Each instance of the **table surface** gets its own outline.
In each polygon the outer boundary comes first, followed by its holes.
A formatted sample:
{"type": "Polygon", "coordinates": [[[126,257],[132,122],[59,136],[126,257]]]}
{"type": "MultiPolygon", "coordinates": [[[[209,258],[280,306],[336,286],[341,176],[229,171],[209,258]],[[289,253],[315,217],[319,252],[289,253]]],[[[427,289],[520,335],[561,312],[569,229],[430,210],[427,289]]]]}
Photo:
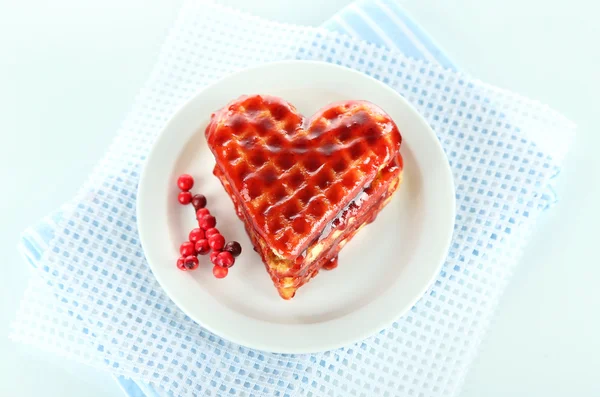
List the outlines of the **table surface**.
{"type": "MultiPolygon", "coordinates": [[[[543,217],[503,297],[491,327],[468,374],[460,396],[600,395],[600,383],[595,380],[600,354],[600,290],[595,283],[600,277],[600,265],[595,248],[594,228],[600,222],[600,157],[596,152],[600,144],[596,120],[600,82],[599,26],[596,19],[599,7],[594,0],[549,1],[545,0],[415,0],[402,3],[459,65],[477,78],[546,102],[579,124],[578,136],[567,159],[559,184],[560,203],[543,217]]],[[[119,124],[150,71],[162,41],[182,1],[106,0],[99,2],[33,0],[0,4],[0,122],[2,141],[0,145],[0,179],[6,184],[1,195],[0,251],[3,255],[5,272],[0,311],[0,396],[122,396],[118,386],[109,375],[11,341],[6,336],[28,278],[28,269],[15,248],[20,232],[73,196],[109,144],[119,124]]],[[[260,1],[224,0],[220,1],[265,17],[287,22],[318,25],[350,1],[346,0],[260,1]]]]}

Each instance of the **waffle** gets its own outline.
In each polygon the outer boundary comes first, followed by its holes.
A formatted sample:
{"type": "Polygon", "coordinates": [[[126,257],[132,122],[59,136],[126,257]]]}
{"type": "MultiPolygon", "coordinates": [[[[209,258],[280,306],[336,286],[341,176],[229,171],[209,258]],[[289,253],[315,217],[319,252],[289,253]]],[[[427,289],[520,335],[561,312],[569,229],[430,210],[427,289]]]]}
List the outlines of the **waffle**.
{"type": "Polygon", "coordinates": [[[351,101],[335,103],[323,108],[308,120],[304,119],[291,104],[279,98],[264,95],[242,96],[213,114],[206,130],[208,144],[216,159],[215,173],[233,201],[235,208],[282,298],[289,299],[293,297],[297,289],[316,275],[321,268],[335,268],[340,249],[365,225],[372,221],[389,200],[400,184],[403,164],[399,152],[401,137],[396,125],[384,111],[367,101],[351,101]]]}

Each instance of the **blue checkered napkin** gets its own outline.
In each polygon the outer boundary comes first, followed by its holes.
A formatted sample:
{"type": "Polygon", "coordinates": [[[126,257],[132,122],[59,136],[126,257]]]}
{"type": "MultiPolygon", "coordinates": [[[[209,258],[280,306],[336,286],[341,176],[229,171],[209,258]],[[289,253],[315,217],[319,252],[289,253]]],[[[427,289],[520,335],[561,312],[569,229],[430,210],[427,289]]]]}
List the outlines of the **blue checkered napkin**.
{"type": "Polygon", "coordinates": [[[114,148],[103,164],[108,171],[93,180],[91,194],[64,212],[57,212],[24,233],[20,249],[51,287],[48,294],[28,294],[16,325],[23,338],[59,352],[115,372],[121,386],[129,396],[188,395],[292,396],[351,395],[451,395],[456,391],[497,300],[536,216],[553,201],[549,182],[559,169],[562,153],[551,144],[556,136],[568,137],[572,126],[557,114],[522,98],[436,67],[457,68],[413,20],[394,1],[359,1],[341,11],[323,26],[330,31],[342,32],[343,36],[307,29],[273,24],[234,13],[214,5],[191,1],[185,5],[156,73],[143,94],[149,99],[137,105],[120,133],[122,145],[114,148]],[[210,52],[196,53],[195,39],[203,35],[215,42],[214,53],[228,40],[256,39],[246,44],[247,57],[269,53],[257,61],[271,60],[268,45],[283,45],[277,37],[287,35],[297,40],[295,59],[321,59],[350,66],[387,83],[411,101],[435,129],[453,168],[457,193],[457,224],[449,256],[433,288],[408,314],[385,331],[361,343],[335,351],[312,355],[294,356],[263,353],[234,345],[205,331],[172,307],[145,266],[135,230],[135,186],[141,162],[136,147],[145,147],[153,136],[145,130],[155,130],[172,112],[173,105],[198,89],[196,85],[214,79],[224,66],[197,68],[210,52]],[[189,72],[201,69],[206,77],[189,72]],[[348,36],[380,45],[375,47],[348,36]],[[152,119],[141,115],[154,110],[152,119]],[[170,80],[159,80],[168,75],[178,76],[170,80]]]}

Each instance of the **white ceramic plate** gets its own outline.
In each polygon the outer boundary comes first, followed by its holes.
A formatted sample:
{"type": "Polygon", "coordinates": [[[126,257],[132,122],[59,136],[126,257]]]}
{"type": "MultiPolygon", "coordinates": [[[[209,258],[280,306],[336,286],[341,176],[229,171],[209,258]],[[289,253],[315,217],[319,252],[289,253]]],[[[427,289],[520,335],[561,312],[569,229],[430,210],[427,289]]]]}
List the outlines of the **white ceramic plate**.
{"type": "Polygon", "coordinates": [[[137,207],[139,233],[146,257],[154,274],[165,291],[186,314],[212,332],[234,342],[260,350],[283,353],[307,353],[337,348],[365,338],[385,328],[405,313],[421,297],[433,280],[445,258],[453,230],[455,203],[452,175],[445,155],[434,133],[415,109],[393,90],[372,78],[346,68],[320,62],[290,61],[264,65],[234,74],[203,90],[181,108],[165,126],[149,156],[139,185],[137,207]],[[213,173],[214,160],[204,138],[204,130],[212,113],[242,94],[271,94],[286,99],[307,117],[329,102],[353,99],[368,100],[382,107],[396,122],[403,137],[401,152],[404,158],[404,180],[398,192],[374,223],[364,228],[340,253],[338,269],[324,271],[299,290],[293,300],[285,301],[280,298],[258,255],[254,251],[229,198],[213,173]],[[228,240],[236,240],[242,244],[243,252],[225,279],[214,279],[208,257],[200,257],[200,268],[192,272],[182,272],[176,268],[179,247],[196,223],[192,206],[178,205],[176,179],[181,173],[190,173],[195,179],[193,191],[208,196],[208,207],[217,219],[219,229],[228,240]]]}

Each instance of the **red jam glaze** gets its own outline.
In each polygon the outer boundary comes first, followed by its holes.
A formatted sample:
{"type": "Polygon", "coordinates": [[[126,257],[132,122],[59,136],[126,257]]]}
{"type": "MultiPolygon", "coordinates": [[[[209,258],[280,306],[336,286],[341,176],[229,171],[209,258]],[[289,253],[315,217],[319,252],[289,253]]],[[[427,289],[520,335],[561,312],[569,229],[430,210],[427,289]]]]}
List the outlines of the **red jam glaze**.
{"type": "Polygon", "coordinates": [[[373,104],[363,101],[350,101],[334,103],[323,108],[310,119],[306,121],[291,104],[277,97],[256,95],[241,97],[215,113],[206,130],[207,141],[216,159],[217,167],[231,186],[230,194],[239,214],[252,223],[252,227],[278,256],[293,260],[313,241],[320,236],[327,224],[356,197],[397,154],[401,143],[401,136],[395,124],[385,112],[373,104]]]}
{"type": "Polygon", "coordinates": [[[343,247],[359,230],[360,226],[373,220],[383,207],[386,201],[396,190],[400,181],[398,177],[402,170],[402,159],[399,152],[395,159],[384,169],[373,183],[357,196],[356,200],[360,200],[360,212],[357,206],[349,205],[340,212],[317,239],[312,242],[327,240],[325,245],[329,247],[310,263],[304,255],[300,255],[286,267],[278,266],[274,268],[269,266],[269,249],[265,244],[261,244],[261,239],[250,226],[252,224],[245,216],[232,193],[230,185],[220,170],[215,167],[215,175],[219,178],[228,194],[232,197],[238,216],[243,220],[247,232],[253,244],[255,251],[261,255],[267,271],[270,275],[282,298],[289,299],[294,296],[286,292],[284,279],[288,277],[294,278],[293,287],[297,288],[303,285],[318,273],[319,269],[326,266],[340,251],[343,247]],[[338,237],[333,239],[331,233],[334,229],[343,231],[338,237]]]}

